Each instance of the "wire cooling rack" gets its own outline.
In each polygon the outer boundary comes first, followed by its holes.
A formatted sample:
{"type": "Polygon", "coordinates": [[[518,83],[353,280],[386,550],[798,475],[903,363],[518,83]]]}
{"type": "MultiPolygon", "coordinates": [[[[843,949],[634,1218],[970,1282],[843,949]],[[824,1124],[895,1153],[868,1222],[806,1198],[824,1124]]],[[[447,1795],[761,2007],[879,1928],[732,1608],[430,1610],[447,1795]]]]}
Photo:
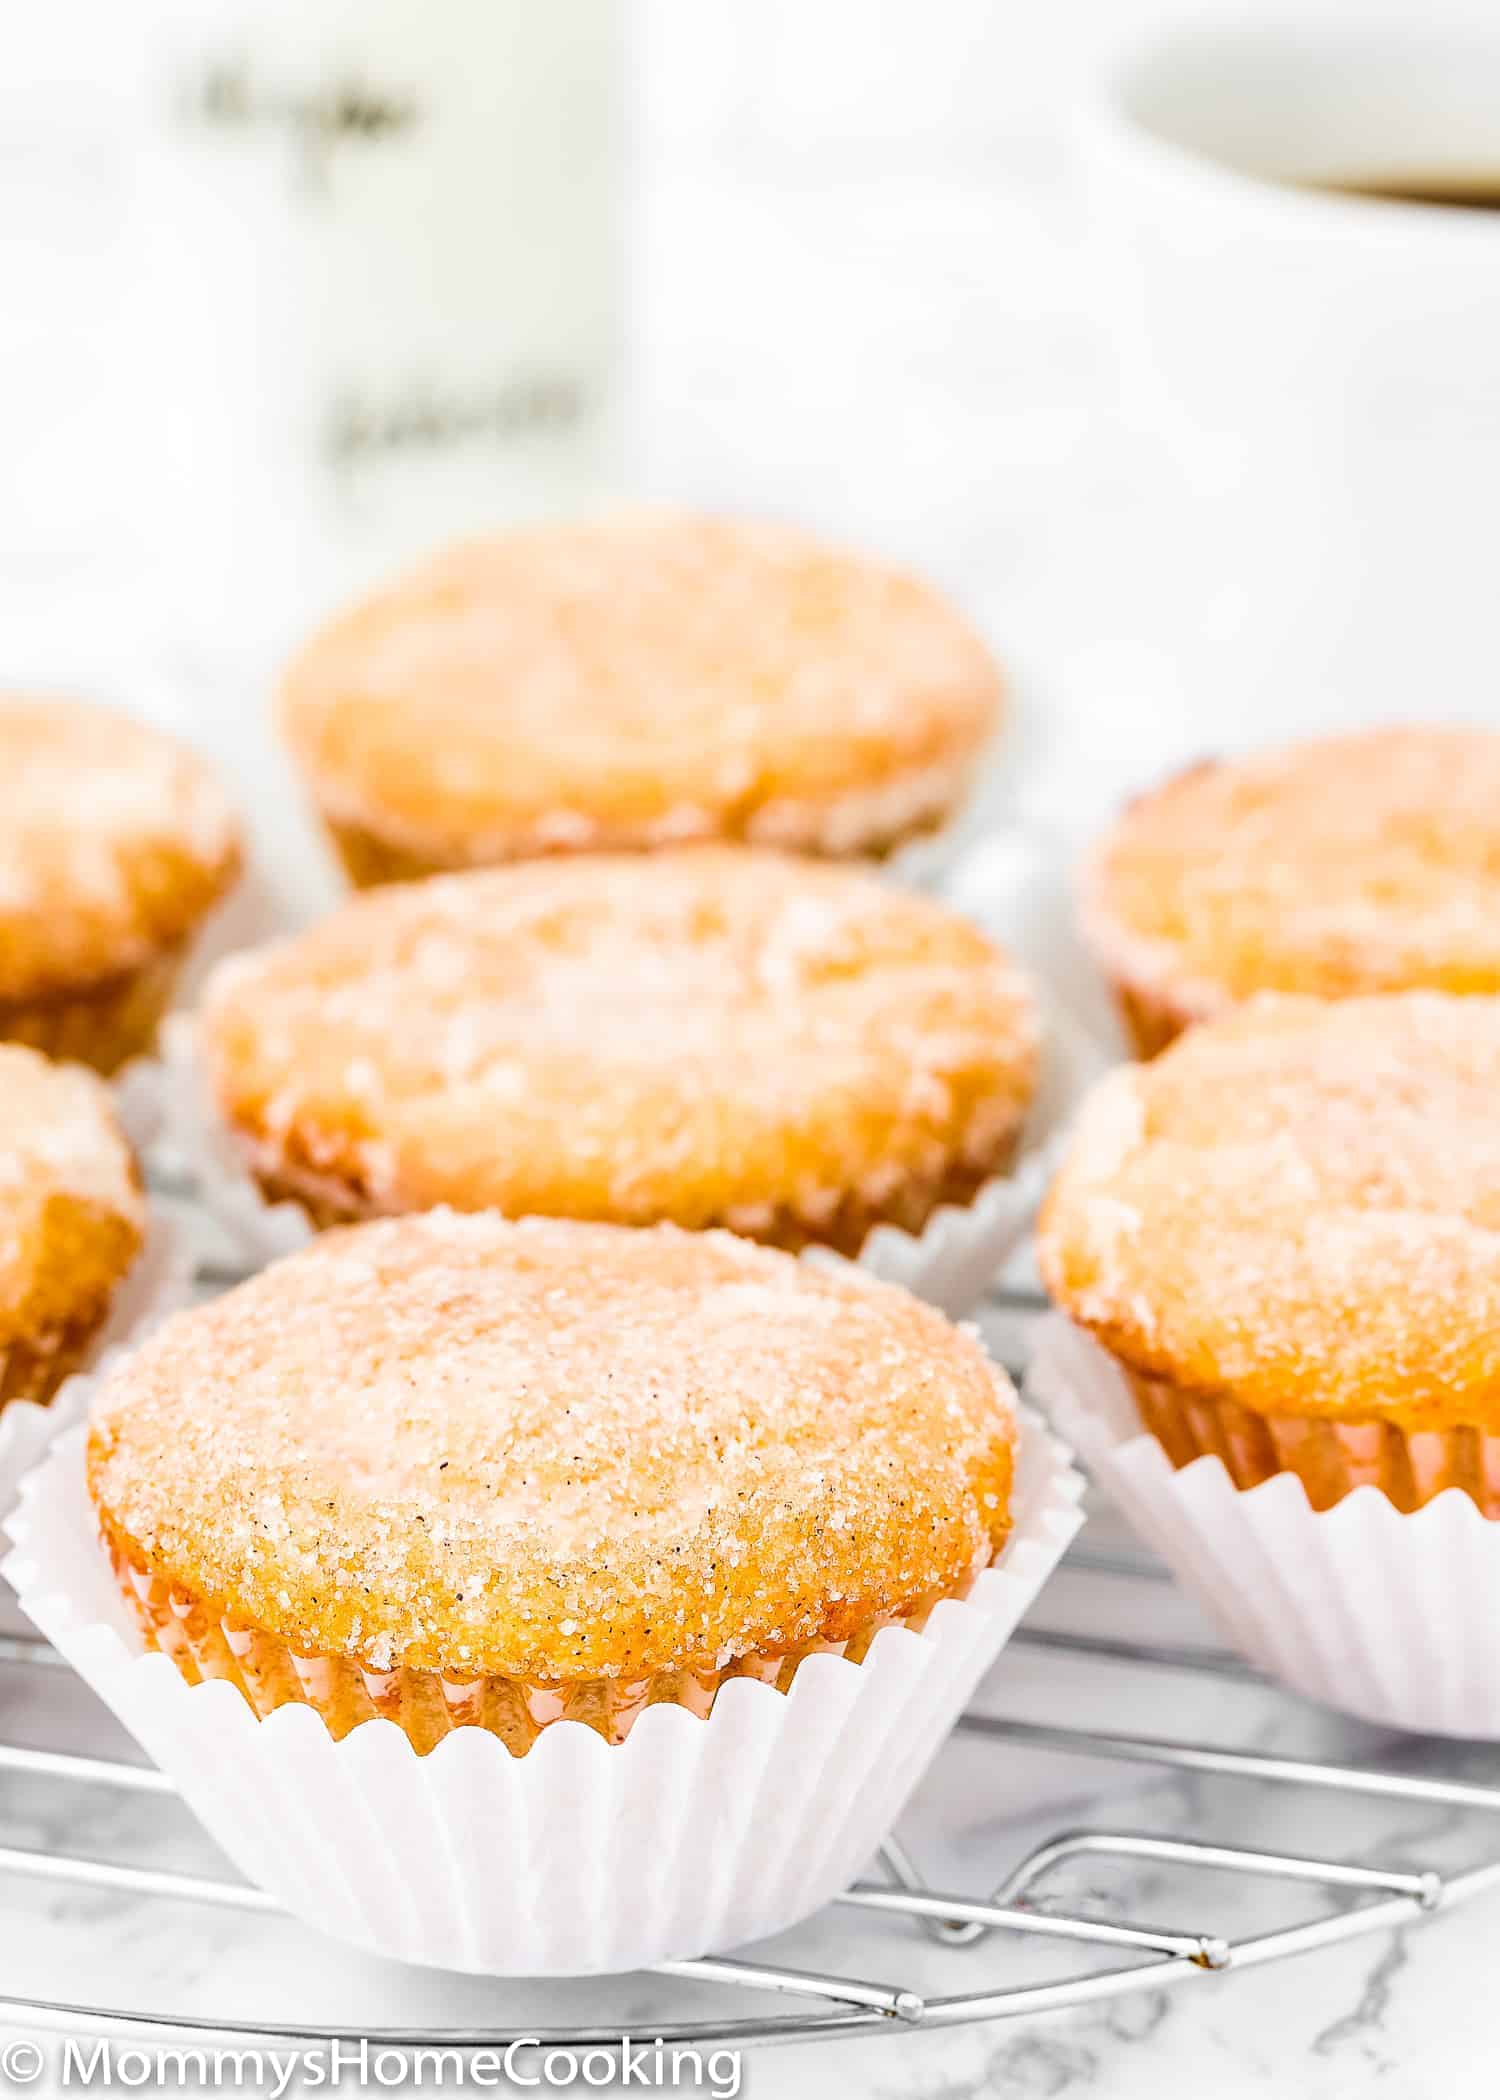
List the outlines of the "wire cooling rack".
{"type": "MultiPolygon", "coordinates": [[[[636,1982],[628,2028],[672,2045],[740,2045],[1007,2021],[1162,1987],[1226,1988],[1233,1973],[1415,1922],[1500,1883],[1500,1787],[1449,1771],[1451,1746],[1404,1744],[1404,1767],[1282,1755],[1173,1735],[1146,1735],[973,1711],[964,1716],[917,1799],[942,1793],[952,1758],[1008,1786],[1018,1758],[1039,1753],[1135,1771],[1133,1805],[1154,1800],[1140,1770],[1213,1784],[1189,1835],[1095,1819],[1089,1810],[1118,1808],[1121,1791],[1069,1803],[1069,1821],[1015,1847],[1013,1820],[997,1826],[995,1859],[972,1869],[973,1889],[933,1886],[902,1841],[890,1842],[870,1879],[856,1883],[818,1920],[812,1942],[842,1958],[815,1967],[731,1956],[664,1964],[636,1982]],[[1320,1832],[1337,1822],[1333,1804],[1385,1804],[1394,1822],[1388,1863],[1243,1843],[1246,1827],[1279,1826],[1264,1789],[1282,1804],[1315,1809],[1320,1832]],[[1446,1827],[1467,1833],[1474,1855],[1452,1870],[1397,1855],[1399,1810],[1442,1809],[1446,1827]],[[1273,1891],[1292,1912],[1267,1926],[1244,1926],[1245,1896],[1273,1891]],[[1082,1881],[1083,1895],[1056,1899],[1055,1883],[1082,1881]],[[1156,1918],[1169,1889],[1171,1923],[1156,1918]]],[[[600,2021],[598,1980],[576,1986],[577,2024],[311,2023],[264,2014],[248,2016],[0,1991],[0,2022],[75,2036],[239,2045],[370,2043],[392,2048],[498,2049],[516,2041],[594,2049],[618,2047],[622,2026],[600,2021]]],[[[14,1876],[103,1892],[111,1897],[277,1916],[272,1899],[228,1873],[204,1875],[14,1844],[0,1846],[0,1892],[14,1876]]],[[[1066,1666],[1113,1672],[1119,1684],[1197,1683],[1254,1678],[1234,1656],[1196,1641],[1147,1640],[1096,1625],[1047,1627],[1032,1620],[1012,1645],[1066,1666]]],[[[0,1739],[0,1790],[25,1780],[57,1791],[52,1820],[66,1829],[85,1790],[171,1797],[172,1784],[152,1767],[67,1744],[41,1747],[0,1739]]],[[[1099,1545],[1084,1534],[1064,1565],[1099,1591],[1165,1597],[1169,1580],[1162,1566],[1130,1543],[1099,1545]]],[[[0,1717],[5,1676],[66,1669],[37,1635],[0,1636],[0,1717]]],[[[1041,1302],[1023,1290],[1004,1301],[1013,1344],[1041,1302]]]]}

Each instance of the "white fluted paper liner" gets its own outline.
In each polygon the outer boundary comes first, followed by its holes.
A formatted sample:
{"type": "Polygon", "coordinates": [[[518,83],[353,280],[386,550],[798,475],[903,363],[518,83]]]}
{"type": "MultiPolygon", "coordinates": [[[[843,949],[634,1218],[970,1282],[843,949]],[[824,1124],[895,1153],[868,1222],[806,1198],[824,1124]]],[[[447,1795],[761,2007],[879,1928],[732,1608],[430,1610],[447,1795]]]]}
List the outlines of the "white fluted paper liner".
{"type": "Polygon", "coordinates": [[[1093,1047],[1098,1073],[1129,1055],[1112,995],[1092,954],[1081,938],[1075,872],[1076,840],[1011,819],[991,830],[953,869],[944,891],[947,904],[975,920],[1028,974],[1049,1013],[1063,1016],[1093,1047]]]}
{"type": "Polygon", "coordinates": [[[162,1020],[155,1050],[133,1058],[112,1076],[115,1111],[133,1149],[144,1158],[167,1134],[167,1096],[160,1072],[161,1036],[184,1023],[184,1012],[214,964],[237,949],[267,941],[288,930],[286,914],[268,886],[262,871],[252,862],[191,944],[174,990],[178,1011],[162,1020]]]}
{"type": "Polygon", "coordinates": [[[133,1059],[114,1076],[112,1086],[116,1116],[133,1151],[142,1159],[148,1158],[163,1137],[166,1121],[166,1094],[161,1072],[160,1035],[173,1025],[169,1016],[158,1032],[158,1053],[133,1059]]]}
{"type": "Polygon", "coordinates": [[[1074,1110],[1102,1066],[1095,1049],[1075,1026],[1052,1020],[1046,1025],[1037,1091],[1027,1117],[1016,1162],[1008,1174],[988,1180],[967,1205],[938,1207],[916,1235],[889,1224],[875,1227],[861,1249],[857,1265],[883,1280],[900,1284],[956,1320],[969,1315],[1026,1236],[1058,1166],[1074,1110]]]}
{"type": "Polygon", "coordinates": [[[787,1694],[748,1678],[727,1681],[705,1721],[676,1705],[649,1706],[617,1747],[578,1721],[552,1723],[521,1759],[481,1727],[457,1728],[421,1759],[394,1722],[373,1718],[336,1744],[312,1709],[289,1704],[262,1721],[225,1681],[189,1686],[166,1656],[145,1653],[100,1546],[84,1481],[82,1424],[66,1432],[27,1480],[7,1526],[15,1545],[4,1565],[26,1613],[142,1743],[241,1871],[307,1923],[381,1954],[416,1963],[501,1974],[581,1974],[620,1970],[736,1945],[779,1931],[827,1902],[864,1867],[983,1676],[1079,1527],[1082,1482],[1064,1446],[1023,1409],[1013,1532],[997,1565],[980,1575],[966,1600],[938,1603],[920,1634],[895,1625],[878,1632],[860,1664],[826,1653],[803,1661],[787,1694]]]}
{"type": "MultiPolygon", "coordinates": [[[[1062,1024],[1046,1030],[1037,1092],[1026,1122],[1016,1163],[1008,1174],[988,1180],[967,1204],[940,1206],[916,1234],[893,1225],[877,1225],[860,1252],[858,1265],[884,1280],[900,1284],[956,1319],[967,1316],[1024,1238],[1053,1174],[1071,1113],[1100,1068],[1099,1054],[1076,1027],[1062,1024]]],[[[301,1207],[293,1201],[268,1202],[249,1172],[212,1098],[188,1016],[177,1015],[164,1026],[159,1060],[132,1068],[130,1111],[141,1127],[154,1127],[156,1145],[192,1177],[198,1197],[230,1239],[245,1268],[256,1268],[306,1244],[313,1232],[301,1207]]]]}
{"type": "Polygon", "coordinates": [[[1361,1486],[1326,1510],[1314,1511],[1298,1476],[1283,1472],[1249,1489],[1238,1489],[1220,1458],[1205,1456],[1178,1470],[1141,1422],[1128,1382],[1106,1350],[1064,1318],[1053,1315],[1038,1328],[1025,1386],[1232,1646],[1255,1665],[1302,1695],[1387,1727],[1465,1737],[1500,1738],[1500,1523],[1485,1518],[1469,1495],[1451,1488],[1410,1514],[1401,1512],[1376,1486],[1361,1486]]]}
{"type": "MultiPolygon", "coordinates": [[[[97,1370],[108,1356],[137,1342],[164,1316],[191,1301],[193,1261],[184,1236],[170,1217],[153,1207],[142,1252],[115,1295],[110,1314],[90,1352],[90,1363],[97,1370]]],[[[12,1507],[22,1478],[38,1464],[61,1429],[81,1418],[93,1378],[81,1373],[64,1381],[48,1403],[15,1400],[0,1408],[0,1516],[12,1507]]]]}
{"type": "Polygon", "coordinates": [[[152,1155],[190,1178],[195,1196],[231,1240],[235,1255],[246,1269],[256,1269],[307,1244],[315,1234],[302,1208],[292,1200],[269,1203],[248,1171],[214,1102],[196,1047],[193,1022],[187,1014],[173,1014],[161,1028],[158,1059],[132,1067],[130,1107],[140,1124],[153,1124],[152,1155]]]}

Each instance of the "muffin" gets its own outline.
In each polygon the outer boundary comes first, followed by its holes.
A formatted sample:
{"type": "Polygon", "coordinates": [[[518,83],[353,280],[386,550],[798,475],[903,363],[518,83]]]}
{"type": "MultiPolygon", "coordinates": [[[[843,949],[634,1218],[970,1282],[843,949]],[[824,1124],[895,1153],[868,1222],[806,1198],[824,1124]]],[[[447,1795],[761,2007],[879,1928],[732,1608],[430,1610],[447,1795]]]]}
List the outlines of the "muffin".
{"type": "Polygon", "coordinates": [[[1243,1490],[1285,1471],[1298,1477],[1314,1510],[1326,1510],[1367,1483],[1405,1513],[1456,1487],[1488,1518],[1500,1513],[1500,1000],[1410,993],[1333,1002],[1267,996],[1189,1034],[1149,1066],[1118,1070],[1092,1096],[1042,1216],[1038,1257],[1056,1305],[1100,1344],[1124,1375],[1144,1424],[1177,1468],[1214,1455],[1243,1490]]]}
{"type": "Polygon", "coordinates": [[[759,1940],[816,1911],[861,1872],[1078,1527],[1082,1479],[970,1338],[899,1289],[722,1235],[435,1212],[329,1232],[215,1304],[178,1315],[95,1383],[92,1427],[67,1430],[23,1485],[4,1571],[27,1614],[135,1736],[241,1872],[309,1925],[403,1962],[526,1976],[626,1970],[759,1940]]]}
{"type": "Polygon", "coordinates": [[[720,1225],[789,1250],[813,1242],[854,1254],[882,1221],[917,1232],[939,1206],[963,1205],[1011,1162],[1036,1077],[1039,1035],[1030,996],[1015,968],[966,920],[864,873],[743,847],[697,847],[644,856],[586,856],[432,879],[357,898],[313,930],[220,965],[207,989],[195,1041],[220,1114],[267,1197],[295,1200],[318,1225],[439,1206],[634,1224],[720,1225]]]}
{"type": "Polygon", "coordinates": [[[982,641],[943,599],[919,581],[786,528],[694,517],[639,517],[517,530],[450,548],[335,620],[308,643],[286,672],[281,709],[284,731],[351,879],[360,886],[546,854],[646,849],[688,840],[753,840],[819,856],[877,856],[940,825],[965,796],[1001,711],[1000,677],[982,641]]]}
{"type": "Polygon", "coordinates": [[[83,1360],[108,1319],[112,1299],[144,1244],[145,1210],[135,1162],[113,1114],[107,1090],[93,1075],[77,1067],[56,1065],[25,1047],[0,1044],[0,1416],[10,1401],[46,1402],[83,1360]]]}
{"type": "Polygon", "coordinates": [[[93,705],[47,698],[0,698],[0,1036],[110,1072],[151,1046],[189,939],[232,880],[240,864],[236,828],[227,803],[205,766],[188,750],[154,729],[93,705]]]}
{"type": "Polygon", "coordinates": [[[1084,930],[1117,995],[1130,1035],[1142,1055],[1153,1055],[1188,1025],[1215,1017],[1262,990],[1334,998],[1421,989],[1467,994],[1500,992],[1500,733],[1411,726],[1314,741],[1236,760],[1200,764],[1134,802],[1094,855],[1084,885],[1084,930]]]}
{"type": "Polygon", "coordinates": [[[808,1267],[730,1237],[437,1212],[332,1232],[209,1305],[176,1316],[104,1380],[89,1430],[88,1483],[110,1559],[146,1635],[190,1679],[225,1678],[263,1717],[289,1701],[310,1704],[337,1739],[375,1715],[395,1720],[421,1754],[458,1727],[484,1727],[520,1756],[554,1720],[576,1719],[618,1744],[648,1704],[669,1700],[706,1715],[725,1680],[746,1675],[787,1690],[806,1656],[832,1648],[857,1660],[883,1624],[921,1624],[939,1598],[961,1596],[1006,1542],[1016,1426],[1008,1387],[975,1344],[905,1292],[808,1267]]]}

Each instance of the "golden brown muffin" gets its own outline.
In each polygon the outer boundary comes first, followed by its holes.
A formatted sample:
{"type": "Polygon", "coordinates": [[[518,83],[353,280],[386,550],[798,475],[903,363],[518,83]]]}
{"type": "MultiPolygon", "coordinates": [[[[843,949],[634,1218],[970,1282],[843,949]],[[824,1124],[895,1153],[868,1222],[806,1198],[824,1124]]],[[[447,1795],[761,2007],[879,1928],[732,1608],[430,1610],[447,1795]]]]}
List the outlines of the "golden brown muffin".
{"type": "Polygon", "coordinates": [[[693,839],[747,839],[828,856],[876,855],[940,823],[964,796],[1000,712],[999,674],[980,639],[934,591],[908,576],[830,549],[792,529],[691,517],[639,517],[510,532],[451,548],[324,628],[290,666],[283,690],[282,724],[353,881],[361,885],[544,854],[653,847],[693,839]]]}
{"type": "Polygon", "coordinates": [[[1500,733],[1413,726],[1306,743],[1233,761],[1202,763],[1134,802],[1096,852],[1085,886],[1085,926],[1142,1055],[1153,1055],[1182,1029],[1266,990],[1333,998],[1414,988],[1473,994],[1500,992],[1500,733]]]}
{"type": "Polygon", "coordinates": [[[239,847],[232,813],[212,776],[197,756],[158,731],[94,705],[48,698],[0,697],[0,1036],[109,1072],[151,1046],[187,942],[238,871],[239,847]]]}
{"type": "Polygon", "coordinates": [[[881,1219],[916,1229],[938,1203],[964,1201],[1010,1161],[1035,1080],[1038,1034],[1031,1000],[1016,970],[970,923],[864,873],[745,848],[684,848],[652,856],[586,856],[429,880],[360,897],[307,933],[221,965],[207,987],[198,1040],[219,1107],[267,1195],[297,1199],[318,1223],[447,1205],[631,1223],[721,1224],[783,1246],[815,1240],[853,1253],[881,1219]]]}
{"type": "Polygon", "coordinates": [[[438,1212],[330,1233],[213,1303],[173,1317],[104,1381],[89,1434],[88,1480],[108,1550],[147,1635],[187,1676],[227,1677],[262,1715],[291,1700],[313,1704],[336,1737],[377,1713],[399,1721],[422,1752],[455,1725],[484,1725],[521,1753],[551,1719],[581,1718],[616,1742],[647,1703],[667,1699],[706,1713],[722,1680],[743,1673],[786,1687],[805,1654],[834,1646],[857,1660],[880,1624],[920,1621],[939,1597],[963,1594],[1008,1532],[1015,1418],[1009,1386],[972,1341],[903,1290],[805,1266],[731,1237],[438,1212]]]}
{"type": "Polygon", "coordinates": [[[1417,993],[1334,1002],[1263,996],[1223,1020],[1194,1029],[1151,1065],[1117,1070],[1092,1095],[1042,1217],[1039,1258],[1052,1297],[1121,1363],[1147,1422],[1177,1466],[1213,1452],[1245,1488],[1282,1469],[1297,1472],[1318,1509],[1368,1481],[1406,1510],[1455,1485],[1494,1517],[1500,1508],[1500,1000],[1417,993]]]}
{"type": "Polygon", "coordinates": [[[80,1364],[107,1318],[114,1293],[141,1249],[146,1215],[137,1170],[103,1085],[82,1068],[56,1065],[26,1047],[0,1044],[0,1408],[12,1400],[46,1401],[80,1364]]]}

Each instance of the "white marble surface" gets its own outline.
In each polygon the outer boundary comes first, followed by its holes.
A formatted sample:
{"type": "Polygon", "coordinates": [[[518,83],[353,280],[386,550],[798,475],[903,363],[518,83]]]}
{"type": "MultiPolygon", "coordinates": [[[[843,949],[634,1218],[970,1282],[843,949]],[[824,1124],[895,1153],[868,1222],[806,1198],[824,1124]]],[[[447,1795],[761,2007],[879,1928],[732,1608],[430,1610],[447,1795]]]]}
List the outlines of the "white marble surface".
{"type": "MultiPolygon", "coordinates": [[[[1208,601],[1174,605],[1161,497],[1167,467],[1119,419],[1062,140],[1059,91],[1114,11],[1078,0],[1018,29],[966,0],[943,39],[915,5],[768,11],[763,33],[685,25],[677,9],[648,10],[648,109],[635,281],[636,486],[657,495],[796,514],[920,562],[964,596],[1011,662],[1019,705],[1008,756],[1012,805],[1033,829],[1075,840],[1131,784],[1184,750],[1347,715],[1353,703],[1282,681],[1251,715],[1227,711],[1201,670],[1244,613],[1232,575],[1208,601]]],[[[1206,1977],[1036,2022],[762,2051],[747,2059],[746,2090],[756,2095],[1045,2096],[1297,2095],[1297,2100],[1466,2100],[1494,2083],[1478,2039],[1500,1910],[1493,1897],[1455,1915],[1262,1971],[1206,1977]]],[[[663,2001],[658,1985],[523,1988],[397,1972],[263,1919],[4,1878],[4,1992],[238,2015],[364,2020],[644,2019],[663,2001]]],[[[1276,1796],[1269,1789],[1011,1757],[958,1745],[913,1811],[910,1839],[935,1880],[983,1890],[1041,1834],[1036,1815],[1190,1831],[1406,1866],[1500,1854],[1500,1822],[1276,1796]]],[[[263,732],[267,658],[250,643],[208,652],[111,577],[67,580],[0,564],[0,636],[14,664],[90,662],[225,753],[257,807],[265,897],[306,910],[321,867],[263,732]]],[[[1336,1754],[1378,1754],[1500,1778],[1500,1756],[1394,1745],[1234,1680],[1144,1673],[1017,1649],[986,1688],[991,1711],[1336,1754]]],[[[0,1783],[0,1842],[213,1872],[207,1846],[173,1806],[6,1776],[0,1783]]],[[[790,1935],[778,1951],[815,1966],[848,1963],[927,1989],[975,1989],[1056,1969],[1010,1941],[941,1956],[905,1928],[847,1920],[790,1935]]],[[[1307,1913],[1318,1892],[1245,1896],[1225,1882],[1095,1870],[1086,1879],[1136,1916],[1221,1930],[1307,1913]]],[[[0,1665],[0,1726],[11,1739],[118,1750],[114,1727],[79,1689],[43,1671],[0,1665]]],[[[1193,1634],[1189,1614],[1164,1585],[1067,1574],[1042,1601],[1040,1625],[1105,1624],[1157,1639],[1193,1634]]]]}

